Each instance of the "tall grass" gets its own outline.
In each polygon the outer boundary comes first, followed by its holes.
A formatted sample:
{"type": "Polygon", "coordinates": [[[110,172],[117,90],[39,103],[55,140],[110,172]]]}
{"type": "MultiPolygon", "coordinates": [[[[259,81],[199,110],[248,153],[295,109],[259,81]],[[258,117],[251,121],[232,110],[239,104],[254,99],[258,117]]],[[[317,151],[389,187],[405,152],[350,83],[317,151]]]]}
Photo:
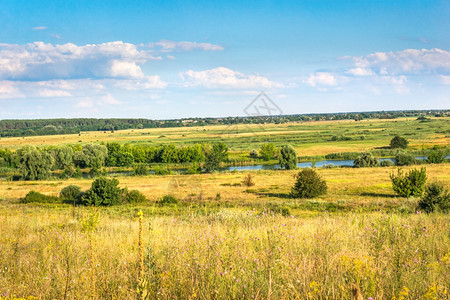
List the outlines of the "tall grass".
{"type": "Polygon", "coordinates": [[[375,213],[331,215],[323,214],[312,218],[285,217],[270,212],[246,211],[224,208],[205,216],[188,214],[147,218],[143,217],[141,222],[122,216],[109,216],[108,209],[103,209],[98,224],[91,232],[95,242],[94,252],[90,254],[89,233],[83,229],[82,220],[91,213],[89,209],[78,210],[78,217],[74,219],[69,208],[58,210],[41,207],[10,205],[0,206],[0,296],[7,297],[14,294],[19,297],[34,296],[40,299],[85,299],[90,297],[91,277],[90,261],[95,261],[96,298],[131,299],[138,297],[140,278],[149,278],[148,297],[162,299],[208,299],[212,298],[267,299],[351,299],[353,285],[357,286],[364,298],[387,299],[394,297],[408,299],[446,299],[450,276],[450,258],[449,215],[400,215],[375,213]],[[142,244],[150,244],[145,253],[146,265],[142,266],[142,244]]]}

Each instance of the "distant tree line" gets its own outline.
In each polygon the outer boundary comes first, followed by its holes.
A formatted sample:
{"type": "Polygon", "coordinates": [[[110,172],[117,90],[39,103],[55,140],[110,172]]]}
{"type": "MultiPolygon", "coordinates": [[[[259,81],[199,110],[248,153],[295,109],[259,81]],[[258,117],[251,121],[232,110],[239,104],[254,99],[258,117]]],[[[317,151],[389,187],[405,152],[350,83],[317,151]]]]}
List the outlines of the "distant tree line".
{"type": "Polygon", "coordinates": [[[159,128],[193,126],[202,126],[218,124],[222,125],[241,124],[264,124],[268,123],[279,124],[290,122],[309,121],[336,120],[341,120],[350,119],[358,121],[364,119],[393,119],[401,117],[417,117],[421,120],[426,120],[430,116],[442,117],[450,115],[450,110],[436,110],[422,111],[411,110],[407,111],[356,112],[350,113],[310,114],[302,114],[270,116],[235,117],[215,118],[198,118],[182,119],[162,120],[138,119],[98,119],[88,118],[66,119],[12,120],[0,120],[0,137],[70,134],[77,134],[83,131],[110,131],[128,129],[159,128]]]}

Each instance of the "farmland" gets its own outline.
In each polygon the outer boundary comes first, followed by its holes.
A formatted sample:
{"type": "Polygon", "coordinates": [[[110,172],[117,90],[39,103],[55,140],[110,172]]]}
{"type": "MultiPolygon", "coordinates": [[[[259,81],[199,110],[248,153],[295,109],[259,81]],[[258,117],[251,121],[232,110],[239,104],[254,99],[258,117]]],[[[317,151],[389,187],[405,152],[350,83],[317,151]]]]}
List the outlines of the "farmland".
{"type": "MultiPolygon", "coordinates": [[[[0,180],[0,299],[34,298],[41,299],[130,299],[134,298],[171,299],[351,299],[353,285],[358,286],[364,298],[385,299],[445,299],[448,295],[450,263],[449,215],[441,212],[427,214],[418,210],[419,197],[402,198],[393,191],[389,176],[397,170],[396,166],[366,168],[318,168],[317,172],[328,184],[327,194],[311,199],[292,199],[289,194],[298,170],[266,170],[247,172],[214,172],[210,173],[133,176],[118,176],[120,189],[139,190],[147,200],[141,203],[94,208],[61,203],[20,203],[30,190],[57,197],[61,189],[69,185],[78,185],[83,192],[89,189],[93,179],[85,178],[63,179],[53,176],[45,180],[0,180]],[[167,194],[177,199],[177,203],[165,204],[160,201],[167,194]],[[245,174],[251,174],[255,184],[247,187],[243,182],[245,174]],[[143,213],[140,232],[138,211],[143,213]],[[143,271],[139,263],[143,255],[143,271]]],[[[25,145],[42,147],[109,142],[137,145],[142,144],[182,146],[205,142],[212,143],[221,141],[228,145],[230,158],[250,159],[247,153],[270,141],[277,146],[288,144],[293,145],[299,156],[320,157],[332,153],[375,151],[387,147],[393,136],[400,135],[408,138],[410,151],[420,151],[433,148],[441,149],[450,146],[450,118],[432,118],[425,122],[412,117],[392,120],[328,121],[259,125],[213,126],[124,130],[112,132],[84,132],[80,134],[0,138],[0,147],[15,151],[25,145]]],[[[424,164],[429,182],[441,182],[446,189],[450,188],[450,163],[424,164]]],[[[406,166],[405,171],[418,166],[406,166]]]]}

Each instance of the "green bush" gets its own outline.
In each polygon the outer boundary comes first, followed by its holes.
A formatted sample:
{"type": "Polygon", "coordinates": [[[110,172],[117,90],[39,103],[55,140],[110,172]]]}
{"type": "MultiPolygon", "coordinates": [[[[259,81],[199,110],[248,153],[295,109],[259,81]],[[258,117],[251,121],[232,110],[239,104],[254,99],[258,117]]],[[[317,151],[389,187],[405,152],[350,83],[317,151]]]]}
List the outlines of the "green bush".
{"type": "Polygon", "coordinates": [[[399,166],[405,166],[412,165],[416,163],[416,161],[415,157],[411,154],[405,151],[399,151],[396,156],[395,158],[396,160],[396,164],[399,166]]]}
{"type": "Polygon", "coordinates": [[[383,160],[380,162],[380,166],[385,167],[394,166],[394,163],[390,160],[383,160]]]}
{"type": "Polygon", "coordinates": [[[252,149],[250,152],[250,157],[255,158],[259,157],[258,156],[258,153],[256,149],[252,149]]]}
{"type": "Polygon", "coordinates": [[[197,163],[193,163],[191,164],[190,164],[186,170],[185,174],[197,174],[201,173],[201,168],[199,164],[197,163]]]}
{"type": "Polygon", "coordinates": [[[363,167],[374,167],[379,166],[379,162],[377,158],[375,158],[373,154],[369,152],[366,152],[357,157],[354,161],[353,166],[358,168],[363,167]]]}
{"type": "Polygon", "coordinates": [[[137,176],[149,175],[148,174],[148,169],[146,164],[136,164],[133,169],[133,174],[137,176]]]}
{"type": "Polygon", "coordinates": [[[162,205],[169,204],[178,204],[178,200],[172,195],[167,195],[163,196],[161,200],[157,203],[162,205]]]}
{"type": "Polygon", "coordinates": [[[317,174],[315,170],[307,168],[305,168],[297,174],[296,178],[296,183],[292,188],[290,193],[291,197],[296,198],[313,198],[326,193],[327,191],[327,185],[325,181],[317,174]]]}
{"type": "Polygon", "coordinates": [[[405,173],[400,169],[398,170],[397,175],[391,172],[390,176],[392,183],[394,191],[399,195],[404,197],[417,196],[422,196],[424,189],[425,184],[427,179],[426,170],[425,168],[421,168],[420,170],[416,169],[412,169],[407,172],[409,173],[405,173]]]}
{"type": "Polygon", "coordinates": [[[427,159],[427,163],[431,163],[435,164],[442,163],[445,161],[445,153],[442,151],[432,151],[428,154],[427,159]]]}
{"type": "Polygon", "coordinates": [[[390,148],[394,149],[398,148],[405,149],[407,148],[409,142],[404,138],[397,135],[392,140],[391,138],[390,144],[390,148]]]}
{"type": "Polygon", "coordinates": [[[155,170],[154,169],[156,175],[168,175],[172,174],[172,171],[167,167],[156,167],[155,170]]]}
{"type": "Polygon", "coordinates": [[[297,161],[298,163],[297,153],[293,147],[289,145],[283,145],[278,156],[280,167],[287,169],[285,170],[296,169],[297,167],[297,161]]]}
{"type": "Polygon", "coordinates": [[[83,192],[82,194],[80,187],[76,185],[71,185],[64,187],[60,192],[60,199],[65,203],[80,203],[83,192]]]}
{"type": "Polygon", "coordinates": [[[419,209],[424,211],[430,213],[436,210],[444,212],[448,212],[450,209],[450,195],[442,183],[435,182],[426,186],[424,195],[418,204],[419,209]]]}
{"type": "Polygon", "coordinates": [[[256,185],[255,184],[255,183],[253,179],[253,176],[251,174],[247,174],[244,178],[243,180],[243,184],[248,187],[256,185]]]}
{"type": "Polygon", "coordinates": [[[127,192],[125,196],[125,201],[127,201],[129,203],[141,203],[146,201],[146,197],[140,192],[137,190],[132,190],[128,192],[127,192]]]}
{"type": "Polygon", "coordinates": [[[267,161],[274,158],[274,157],[276,153],[276,148],[274,144],[268,143],[266,143],[262,145],[262,146],[259,153],[263,160],[267,161]]]}
{"type": "Polygon", "coordinates": [[[121,198],[122,190],[117,187],[120,182],[116,179],[109,179],[102,177],[93,181],[91,188],[81,197],[81,201],[84,205],[105,206],[109,206],[121,203],[121,198]]]}
{"type": "Polygon", "coordinates": [[[21,202],[24,203],[54,203],[59,202],[59,201],[58,197],[45,195],[44,194],[31,190],[33,191],[28,192],[25,198],[21,199],[21,202]]]}

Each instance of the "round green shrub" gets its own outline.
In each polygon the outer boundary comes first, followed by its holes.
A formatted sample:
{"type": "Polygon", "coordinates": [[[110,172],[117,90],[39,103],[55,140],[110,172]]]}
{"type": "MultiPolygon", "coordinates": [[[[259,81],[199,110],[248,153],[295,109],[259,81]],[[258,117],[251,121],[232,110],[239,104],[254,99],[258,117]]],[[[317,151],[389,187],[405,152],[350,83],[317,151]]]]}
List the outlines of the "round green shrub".
{"type": "Polygon", "coordinates": [[[137,190],[131,190],[126,194],[125,199],[128,203],[141,203],[146,201],[146,197],[140,192],[137,190]]]}
{"type": "Polygon", "coordinates": [[[428,213],[438,210],[444,212],[448,212],[450,209],[450,195],[442,183],[435,182],[426,186],[424,195],[419,201],[418,205],[419,209],[424,211],[428,213]]]}
{"type": "Polygon", "coordinates": [[[133,171],[134,175],[139,176],[148,175],[148,169],[146,164],[136,164],[133,169],[133,171]]]}
{"type": "Polygon", "coordinates": [[[163,196],[161,200],[158,203],[163,205],[168,204],[178,204],[178,200],[172,195],[166,195],[164,196],[163,196]]]}
{"type": "Polygon", "coordinates": [[[79,202],[82,194],[80,187],[76,185],[71,185],[64,187],[60,192],[60,198],[63,202],[68,203],[74,203],[79,202]]]}
{"type": "Polygon", "coordinates": [[[406,149],[407,147],[409,142],[404,138],[397,135],[392,140],[391,138],[390,144],[390,148],[394,149],[397,148],[406,149]]]}
{"type": "Polygon", "coordinates": [[[394,162],[393,162],[390,160],[383,160],[380,162],[380,166],[385,167],[394,166],[394,162]]]}
{"type": "Polygon", "coordinates": [[[411,169],[408,173],[404,173],[400,168],[398,171],[396,176],[393,172],[390,176],[392,183],[394,191],[400,196],[406,197],[415,196],[422,196],[427,178],[426,171],[425,167],[420,169],[421,170],[415,169],[411,169]]]}
{"type": "Polygon", "coordinates": [[[287,170],[296,169],[297,167],[298,158],[297,157],[297,153],[293,147],[289,145],[284,145],[283,147],[282,145],[280,152],[278,156],[280,166],[286,169],[287,170]]]}
{"type": "Polygon", "coordinates": [[[120,182],[116,179],[109,179],[102,177],[94,180],[91,187],[81,198],[81,202],[86,205],[91,206],[91,205],[98,206],[109,206],[121,203],[121,198],[122,190],[117,187],[120,182]]]}
{"type": "Polygon", "coordinates": [[[295,184],[292,188],[290,193],[291,197],[296,198],[313,198],[327,193],[327,185],[325,181],[318,175],[316,171],[312,169],[306,168],[301,171],[296,175],[297,179],[295,184]]]}
{"type": "Polygon", "coordinates": [[[29,192],[28,192],[25,198],[21,199],[21,202],[24,203],[54,203],[59,202],[59,201],[58,197],[45,195],[39,192],[33,191],[33,190],[29,192]]]}

